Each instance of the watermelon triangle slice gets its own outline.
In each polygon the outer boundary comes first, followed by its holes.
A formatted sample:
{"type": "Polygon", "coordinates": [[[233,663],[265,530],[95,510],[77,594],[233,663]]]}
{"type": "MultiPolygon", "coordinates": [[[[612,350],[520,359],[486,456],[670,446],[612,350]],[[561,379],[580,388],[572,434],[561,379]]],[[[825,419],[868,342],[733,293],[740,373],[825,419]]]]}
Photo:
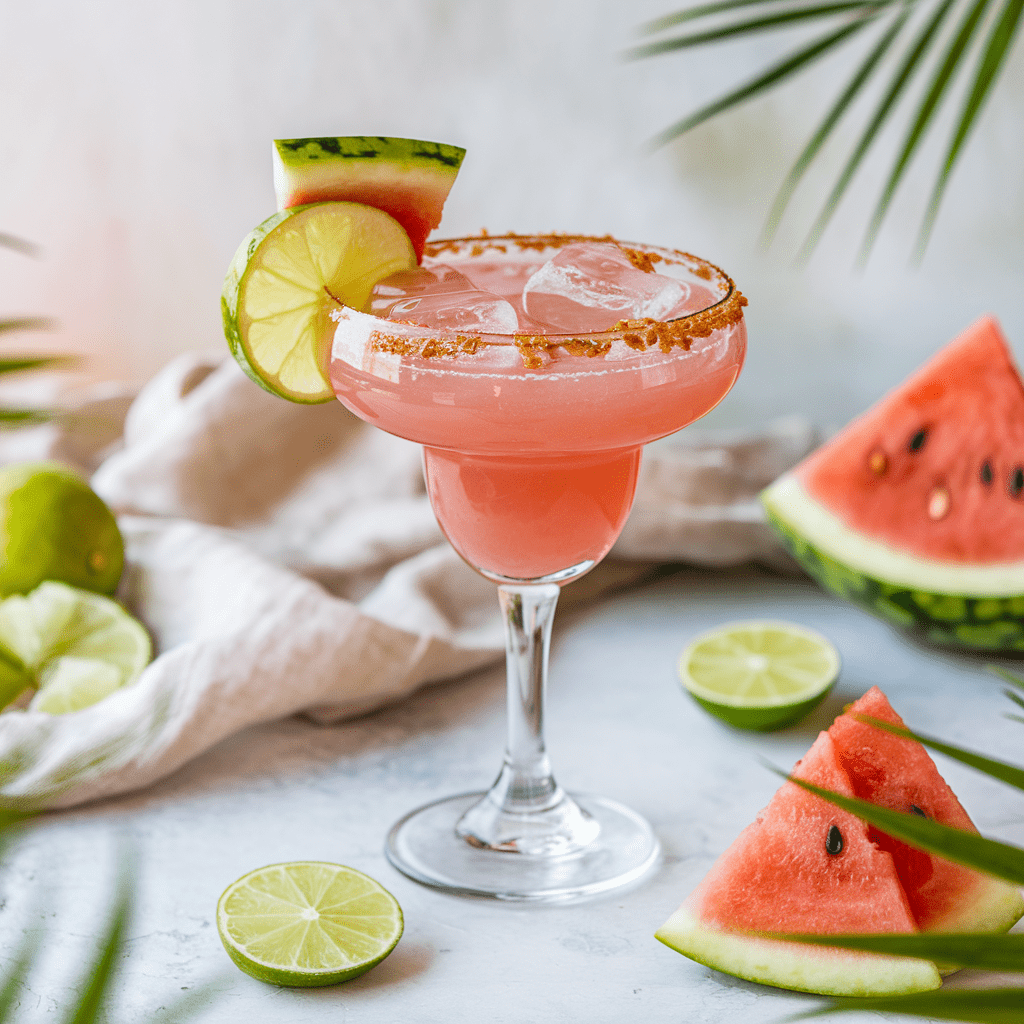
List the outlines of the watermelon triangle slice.
{"type": "MultiPolygon", "coordinates": [[[[834,933],[853,932],[916,932],[917,928],[890,854],[872,843],[865,823],[787,781],[768,805],[716,862],[698,888],[655,934],[659,940],[694,960],[733,975],[777,987],[835,995],[875,995],[925,991],[938,987],[942,981],[935,965],[927,961],[865,954],[754,937],[744,932],[759,931],[834,933]]],[[[794,771],[798,777],[850,796],[855,789],[839,761],[832,737],[823,732],[794,771]]]]}
{"type": "Polygon", "coordinates": [[[355,202],[381,209],[399,222],[411,238],[418,262],[422,260],[425,241],[431,230],[440,224],[443,206],[465,156],[465,149],[447,144],[387,137],[324,137],[276,140],[274,144],[274,184],[279,210],[316,202],[337,201],[355,202]]]}
{"type": "Polygon", "coordinates": [[[970,327],[905,382],[765,491],[762,498],[768,517],[793,555],[823,586],[900,626],[920,628],[934,641],[991,650],[1024,650],[1024,387],[997,321],[987,316],[970,327]]]}
{"type": "MultiPolygon", "coordinates": [[[[905,724],[878,687],[873,687],[832,724],[829,730],[840,762],[852,783],[854,795],[891,809],[919,813],[943,824],[977,833],[976,828],[921,743],[898,737],[860,721],[856,716],[868,716],[903,728],[905,724]]],[[[923,931],[1006,931],[1024,915],[1024,900],[1015,886],[909,846],[872,828],[869,833],[872,840],[891,856],[917,926],[923,931]]]]}

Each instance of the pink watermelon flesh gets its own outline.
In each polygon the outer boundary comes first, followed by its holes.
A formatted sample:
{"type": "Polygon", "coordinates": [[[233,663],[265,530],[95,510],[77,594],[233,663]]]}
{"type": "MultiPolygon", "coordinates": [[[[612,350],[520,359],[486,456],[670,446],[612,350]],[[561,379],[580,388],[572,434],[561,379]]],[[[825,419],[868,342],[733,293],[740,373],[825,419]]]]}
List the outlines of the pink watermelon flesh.
{"type": "Polygon", "coordinates": [[[918,372],[806,460],[795,472],[809,494],[850,527],[902,551],[927,558],[976,565],[1024,561],[1024,388],[997,322],[986,316],[931,359],[918,372]]]}
{"type": "MultiPolygon", "coordinates": [[[[872,717],[904,728],[904,723],[880,689],[873,687],[847,710],[829,729],[840,763],[852,783],[854,795],[891,809],[923,814],[934,821],[975,833],[978,831],[923,746],[915,741],[901,738],[857,720],[856,715],[872,717]]],[[[1008,929],[1024,911],[1019,895],[1009,886],[970,869],[913,848],[873,828],[869,830],[870,839],[891,856],[917,926],[924,931],[1008,929]]]]}
{"type": "MultiPolygon", "coordinates": [[[[867,826],[855,817],[787,781],[753,823],[747,827],[720,858],[687,901],[690,910],[703,924],[727,930],[828,933],[861,932],[913,932],[918,930],[890,855],[871,842],[867,826]],[[825,848],[833,825],[842,836],[842,851],[834,855],[825,848]]],[[[822,733],[794,770],[794,775],[843,794],[854,795],[854,788],[837,758],[835,746],[828,733],[822,733]]]]}

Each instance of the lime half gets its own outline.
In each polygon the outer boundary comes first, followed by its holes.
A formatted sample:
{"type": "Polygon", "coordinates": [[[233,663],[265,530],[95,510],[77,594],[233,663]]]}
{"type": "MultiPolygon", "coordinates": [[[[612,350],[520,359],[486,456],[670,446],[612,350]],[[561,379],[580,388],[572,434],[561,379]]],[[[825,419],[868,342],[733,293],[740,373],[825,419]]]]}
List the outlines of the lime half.
{"type": "Polygon", "coordinates": [[[320,403],[334,398],[327,372],[333,324],[328,314],[343,305],[362,310],[375,284],[390,274],[416,266],[416,258],[410,238],[396,219],[373,207],[351,202],[327,202],[289,208],[266,219],[242,242],[228,271],[221,299],[225,336],[238,363],[255,382],[275,395],[300,403],[320,403]]]}
{"type": "Polygon", "coordinates": [[[759,731],[770,731],[798,721],[818,704],[837,678],[840,667],[839,655],[832,644],[823,636],[803,626],[778,621],[746,621],[729,623],[698,636],[682,651],[678,666],[681,681],[690,694],[708,711],[734,726],[759,731]]]}
{"type": "Polygon", "coordinates": [[[0,602],[0,706],[5,706],[27,689],[36,689],[29,708],[59,714],[87,707],[115,690],[134,682],[152,656],[151,641],[144,627],[115,601],[54,581],[47,581],[26,596],[14,595],[0,602]]]}
{"type": "Polygon", "coordinates": [[[259,980],[282,986],[310,987],[336,984],[358,976],[382,961],[397,945],[403,930],[403,915],[396,899],[372,878],[352,868],[330,863],[306,861],[270,865],[247,874],[228,887],[219,899],[217,911],[218,932],[229,955],[241,970],[259,980]]]}

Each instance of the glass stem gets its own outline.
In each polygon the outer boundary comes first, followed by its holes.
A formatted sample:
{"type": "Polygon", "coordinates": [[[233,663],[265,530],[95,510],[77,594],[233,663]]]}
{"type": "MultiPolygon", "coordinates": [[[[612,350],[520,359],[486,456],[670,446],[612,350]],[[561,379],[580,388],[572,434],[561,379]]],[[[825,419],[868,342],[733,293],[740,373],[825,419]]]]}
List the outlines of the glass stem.
{"type": "Polygon", "coordinates": [[[504,585],[498,588],[506,638],[507,690],[507,742],[503,766],[495,782],[481,801],[464,814],[455,831],[473,845],[508,852],[545,856],[560,855],[581,849],[596,838],[598,826],[554,781],[545,747],[543,731],[547,672],[552,622],[559,592],[556,584],[504,585]]]}

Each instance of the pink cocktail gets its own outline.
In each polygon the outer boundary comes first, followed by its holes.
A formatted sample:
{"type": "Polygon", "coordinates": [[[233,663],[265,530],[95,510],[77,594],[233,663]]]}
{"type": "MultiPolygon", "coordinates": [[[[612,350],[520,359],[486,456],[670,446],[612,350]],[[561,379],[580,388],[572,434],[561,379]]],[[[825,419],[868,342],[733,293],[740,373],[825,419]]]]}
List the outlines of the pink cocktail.
{"type": "Polygon", "coordinates": [[[512,899],[552,900],[599,891],[633,880],[656,860],[658,844],[644,821],[616,803],[593,797],[573,801],[551,777],[541,731],[549,629],[559,586],[587,572],[607,553],[623,527],[633,499],[643,445],[700,418],[723,398],[738,377],[745,353],[744,300],[725,273],[695,257],[655,247],[562,236],[504,236],[429,243],[422,269],[395,275],[376,287],[368,312],[338,309],[330,372],[336,395],[351,411],[384,430],[423,444],[425,472],[432,507],[449,541],[473,568],[498,583],[509,643],[509,735],[504,768],[491,791],[439,801],[403,819],[389,837],[389,856],[407,875],[444,889],[512,899]]]}

